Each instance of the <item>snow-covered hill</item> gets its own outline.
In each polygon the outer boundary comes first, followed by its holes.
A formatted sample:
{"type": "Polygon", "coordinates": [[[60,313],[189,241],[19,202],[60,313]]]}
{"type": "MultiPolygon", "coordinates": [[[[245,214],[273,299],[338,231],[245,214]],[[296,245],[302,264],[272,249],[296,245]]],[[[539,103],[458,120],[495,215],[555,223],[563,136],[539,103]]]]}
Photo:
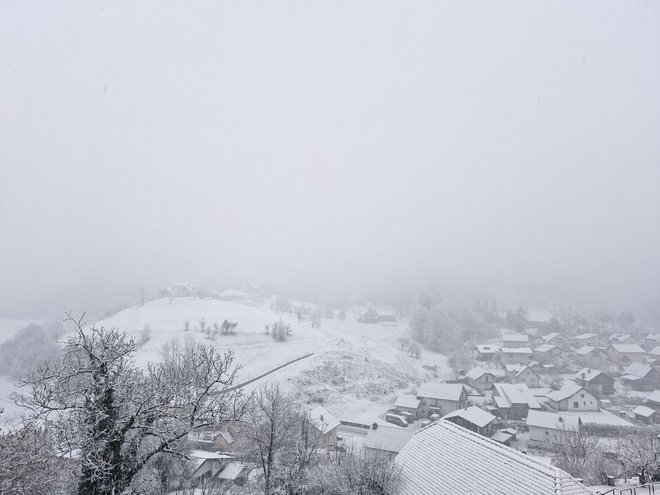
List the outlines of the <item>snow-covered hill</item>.
{"type": "Polygon", "coordinates": [[[150,339],[140,347],[136,357],[139,364],[159,360],[163,345],[175,338],[181,339],[190,336],[220,348],[233,350],[240,366],[239,381],[246,381],[285,363],[310,353],[314,355],[275,372],[249,386],[253,388],[270,381],[277,381],[287,384],[299,393],[304,400],[322,401],[327,408],[339,416],[367,418],[381,413],[392,404],[396,395],[407,388],[412,388],[431,375],[421,365],[437,365],[441,373],[447,369],[445,356],[425,351],[420,359],[416,360],[400,349],[397,339],[408,334],[406,323],[368,324],[358,323],[350,312],[346,321],[322,318],[320,328],[313,328],[308,321],[299,324],[296,315],[272,311],[270,299],[251,305],[238,302],[180,297],[154,300],[140,306],[126,309],[96,323],[97,326],[116,327],[129,332],[138,340],[145,325],[150,326],[150,339]],[[199,331],[203,319],[207,325],[221,324],[225,319],[238,322],[235,335],[218,335],[213,339],[199,331]],[[292,333],[285,342],[275,342],[271,336],[265,333],[265,325],[281,319],[291,325],[292,333]],[[191,329],[185,332],[185,321],[189,322],[191,329]]]}

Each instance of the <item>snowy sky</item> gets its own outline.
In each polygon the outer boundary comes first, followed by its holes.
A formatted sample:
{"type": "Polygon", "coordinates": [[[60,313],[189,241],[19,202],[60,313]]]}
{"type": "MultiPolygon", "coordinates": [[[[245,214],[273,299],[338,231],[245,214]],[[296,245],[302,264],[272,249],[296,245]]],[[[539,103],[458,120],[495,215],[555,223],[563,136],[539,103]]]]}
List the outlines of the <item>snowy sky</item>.
{"type": "Polygon", "coordinates": [[[651,1],[309,1],[0,1],[0,313],[138,293],[140,284],[153,290],[182,281],[222,288],[261,278],[285,290],[333,293],[432,279],[471,286],[481,290],[660,298],[660,3],[651,1]]]}

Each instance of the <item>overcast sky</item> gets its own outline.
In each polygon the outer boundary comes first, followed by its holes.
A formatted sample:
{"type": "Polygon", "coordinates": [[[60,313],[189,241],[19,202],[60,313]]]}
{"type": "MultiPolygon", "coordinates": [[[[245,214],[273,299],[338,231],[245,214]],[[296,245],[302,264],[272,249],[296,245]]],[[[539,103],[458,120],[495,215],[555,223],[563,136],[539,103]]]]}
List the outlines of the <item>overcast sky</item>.
{"type": "Polygon", "coordinates": [[[660,3],[651,1],[309,1],[0,1],[0,312],[8,313],[137,294],[140,284],[153,290],[182,281],[223,288],[261,279],[290,292],[343,293],[432,279],[471,287],[483,294],[505,291],[660,299],[660,3]]]}

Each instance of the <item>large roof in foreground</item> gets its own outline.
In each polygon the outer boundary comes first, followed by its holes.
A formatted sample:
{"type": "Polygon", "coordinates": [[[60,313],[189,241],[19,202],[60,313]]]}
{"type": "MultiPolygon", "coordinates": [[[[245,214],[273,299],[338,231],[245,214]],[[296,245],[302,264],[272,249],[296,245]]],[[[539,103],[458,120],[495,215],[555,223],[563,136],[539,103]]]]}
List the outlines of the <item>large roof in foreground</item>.
{"type": "Polygon", "coordinates": [[[401,479],[397,495],[530,495],[593,495],[590,491],[564,471],[536,460],[522,453],[447,421],[441,420],[417,432],[401,451],[396,459],[401,468],[401,479]]]}

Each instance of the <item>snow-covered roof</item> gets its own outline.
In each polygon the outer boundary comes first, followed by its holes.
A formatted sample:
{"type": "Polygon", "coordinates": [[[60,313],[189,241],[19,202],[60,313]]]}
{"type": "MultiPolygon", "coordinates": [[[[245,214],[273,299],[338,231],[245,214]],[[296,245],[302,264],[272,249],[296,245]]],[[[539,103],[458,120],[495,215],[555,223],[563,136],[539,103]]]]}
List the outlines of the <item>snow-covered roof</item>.
{"type": "Polygon", "coordinates": [[[459,401],[462,393],[464,389],[464,385],[460,384],[436,383],[427,382],[422,384],[421,385],[417,393],[417,397],[431,398],[433,399],[442,400],[459,401]]]}
{"type": "Polygon", "coordinates": [[[629,334],[625,334],[617,333],[610,336],[610,340],[622,343],[629,339],[632,336],[629,334]]]}
{"type": "Polygon", "coordinates": [[[506,348],[504,347],[501,349],[502,353],[511,354],[526,354],[530,355],[534,353],[532,351],[529,347],[511,348],[506,348]]]}
{"type": "Polygon", "coordinates": [[[477,349],[479,353],[484,354],[495,353],[500,351],[500,346],[491,344],[479,344],[475,346],[477,349]]]}
{"type": "Polygon", "coordinates": [[[465,375],[467,379],[468,378],[476,380],[478,379],[485,374],[490,374],[494,376],[495,376],[491,371],[487,370],[484,369],[480,367],[477,367],[472,369],[465,375]]]}
{"type": "Polygon", "coordinates": [[[529,426],[539,427],[551,429],[564,429],[575,430],[579,428],[580,418],[575,416],[569,416],[553,413],[534,410],[530,410],[525,423],[529,426]]]}
{"type": "Polygon", "coordinates": [[[370,428],[364,441],[364,447],[396,453],[400,452],[407,442],[411,439],[415,432],[413,428],[403,428],[395,426],[389,426],[378,424],[376,428],[370,428]]]}
{"type": "Polygon", "coordinates": [[[456,417],[460,417],[469,422],[481,428],[485,427],[497,418],[493,415],[477,406],[471,406],[466,408],[461,409],[451,412],[442,418],[445,419],[456,417]]]}
{"type": "Polygon", "coordinates": [[[545,495],[586,495],[591,494],[584,486],[565,472],[555,467],[544,464],[522,453],[447,421],[439,421],[417,432],[395,459],[401,468],[399,495],[446,495],[469,494],[545,495]]]}
{"type": "Polygon", "coordinates": [[[572,338],[575,340],[586,340],[599,337],[598,336],[598,334],[592,333],[582,333],[572,338]]]}
{"type": "Polygon", "coordinates": [[[650,366],[640,363],[633,363],[625,367],[626,374],[641,378],[645,377],[652,369],[650,366]]]}
{"type": "Polygon", "coordinates": [[[217,476],[218,479],[235,480],[242,473],[246,466],[246,465],[240,462],[230,462],[217,476]]]}
{"type": "Polygon", "coordinates": [[[527,343],[529,340],[529,335],[525,334],[504,334],[502,337],[502,341],[505,342],[514,342],[527,343]]]}
{"type": "Polygon", "coordinates": [[[660,333],[651,333],[646,336],[645,340],[649,342],[656,343],[660,343],[660,333]]]}
{"type": "Polygon", "coordinates": [[[538,373],[529,365],[525,366],[524,366],[518,371],[517,371],[515,376],[517,377],[521,375],[524,372],[528,370],[538,376],[538,373]]]}
{"type": "Polygon", "coordinates": [[[323,407],[322,406],[318,406],[310,411],[310,416],[321,433],[325,434],[331,431],[340,425],[340,421],[323,407]]]}
{"type": "Polygon", "coordinates": [[[551,341],[557,337],[563,336],[558,332],[552,332],[548,334],[541,337],[546,343],[551,341]]]}
{"type": "Polygon", "coordinates": [[[605,373],[599,370],[588,368],[584,368],[574,375],[575,378],[588,382],[594,379],[600,375],[605,373]]]}
{"type": "Polygon", "coordinates": [[[650,401],[651,402],[660,404],[660,390],[655,390],[647,397],[646,401],[650,401]]]}
{"type": "Polygon", "coordinates": [[[651,350],[649,351],[649,355],[660,357],[660,346],[656,346],[651,350]]]}
{"type": "Polygon", "coordinates": [[[557,348],[557,346],[550,344],[542,344],[534,349],[534,352],[541,353],[545,353],[557,348]]]}
{"type": "Polygon", "coordinates": [[[584,345],[577,350],[573,353],[579,356],[585,356],[589,354],[595,350],[596,348],[592,346],[584,345]]]}
{"type": "Polygon", "coordinates": [[[233,459],[233,456],[229,455],[219,452],[213,452],[202,450],[192,450],[188,456],[192,458],[203,459],[233,459]]]}
{"type": "Polygon", "coordinates": [[[420,401],[415,395],[407,394],[399,395],[395,403],[395,407],[411,408],[414,409],[418,408],[420,401]]]}
{"type": "Polygon", "coordinates": [[[565,382],[560,390],[554,391],[547,394],[546,397],[555,402],[561,401],[571,397],[577,393],[581,390],[585,390],[582,387],[572,382],[565,382]]]}
{"type": "Polygon", "coordinates": [[[634,414],[644,417],[648,418],[655,414],[656,412],[655,410],[651,408],[646,406],[641,405],[636,407],[633,411],[634,414]]]}
{"type": "Polygon", "coordinates": [[[514,434],[501,430],[499,430],[493,434],[490,438],[495,441],[499,443],[504,443],[511,439],[514,435],[514,434]]]}
{"type": "Polygon", "coordinates": [[[497,383],[493,385],[498,395],[493,397],[495,400],[499,407],[509,407],[513,404],[527,404],[529,408],[536,409],[540,409],[540,404],[530,391],[526,384],[522,383],[517,384],[497,383]]]}
{"type": "Polygon", "coordinates": [[[611,347],[620,353],[633,353],[644,354],[645,352],[641,346],[637,344],[611,344],[611,347]]]}

